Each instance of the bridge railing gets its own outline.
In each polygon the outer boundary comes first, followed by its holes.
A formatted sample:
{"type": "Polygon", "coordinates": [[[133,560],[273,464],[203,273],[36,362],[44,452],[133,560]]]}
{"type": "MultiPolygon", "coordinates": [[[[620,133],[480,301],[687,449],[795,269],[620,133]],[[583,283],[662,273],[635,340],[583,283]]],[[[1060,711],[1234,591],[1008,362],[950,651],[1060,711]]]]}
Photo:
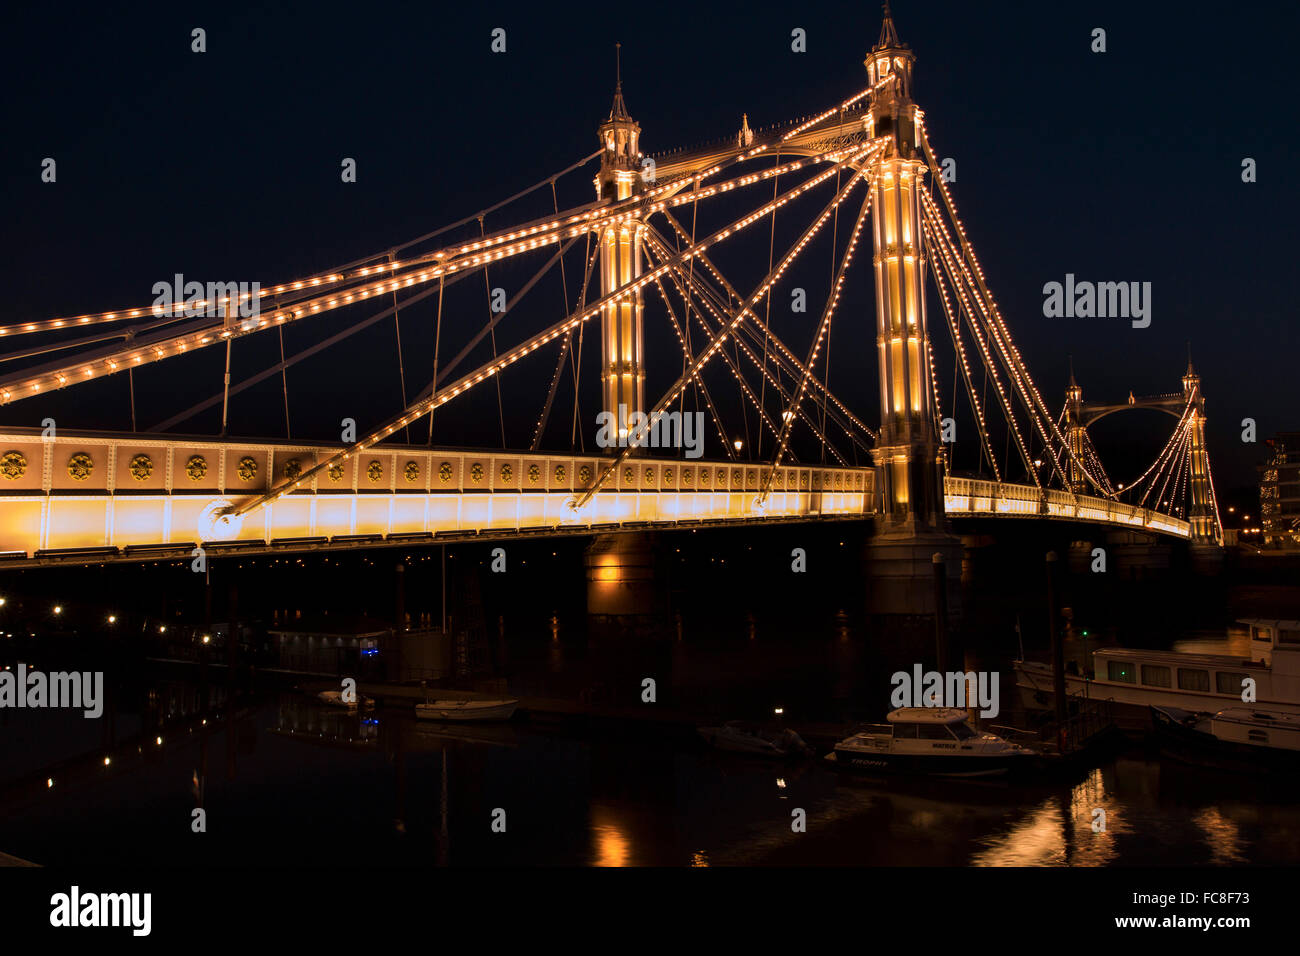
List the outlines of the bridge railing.
{"type": "Polygon", "coordinates": [[[1186,539],[1191,535],[1190,522],[1152,510],[1093,496],[1072,494],[1066,491],[1011,483],[1001,483],[991,480],[949,476],[944,479],[945,510],[949,516],[980,515],[1015,517],[1032,517],[1100,523],[1161,533],[1186,539]]]}
{"type": "Polygon", "coordinates": [[[633,457],[580,512],[567,507],[570,499],[594,480],[608,459],[590,455],[380,446],[303,482],[303,487],[249,514],[239,523],[214,529],[211,519],[226,505],[246,500],[302,473],[339,450],[337,446],[213,439],[60,432],[53,438],[17,429],[0,434],[0,552],[14,557],[64,549],[125,549],[222,539],[265,543],[300,539],[542,531],[563,526],[668,525],[694,521],[734,521],[873,514],[875,507],[874,469],[780,466],[762,508],[755,506],[766,472],[760,463],[633,457]]]}

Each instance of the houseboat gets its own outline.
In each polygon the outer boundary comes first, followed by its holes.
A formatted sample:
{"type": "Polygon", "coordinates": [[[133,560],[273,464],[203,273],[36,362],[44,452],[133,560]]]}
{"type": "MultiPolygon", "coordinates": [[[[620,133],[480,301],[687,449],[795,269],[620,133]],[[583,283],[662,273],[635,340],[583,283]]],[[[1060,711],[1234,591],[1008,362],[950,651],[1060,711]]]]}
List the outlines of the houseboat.
{"type": "MultiPolygon", "coordinates": [[[[1148,721],[1151,707],[1172,707],[1187,711],[1213,713],[1243,702],[1261,710],[1300,715],[1300,620],[1243,619],[1250,632],[1250,657],[1108,647],[1093,652],[1093,674],[1066,673],[1066,691],[1071,696],[1110,700],[1122,716],[1148,721]]],[[[1023,704],[1029,709],[1050,709],[1053,705],[1053,681],[1050,665],[1024,660],[1015,662],[1016,684],[1023,704]]]]}

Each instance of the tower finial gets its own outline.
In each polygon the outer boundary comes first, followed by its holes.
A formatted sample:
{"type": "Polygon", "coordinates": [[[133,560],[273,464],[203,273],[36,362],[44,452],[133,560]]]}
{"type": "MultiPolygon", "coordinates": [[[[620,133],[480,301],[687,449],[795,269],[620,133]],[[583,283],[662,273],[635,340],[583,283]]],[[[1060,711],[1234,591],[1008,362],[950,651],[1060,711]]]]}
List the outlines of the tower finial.
{"type": "Polygon", "coordinates": [[[610,120],[631,120],[624,101],[621,88],[621,43],[616,41],[616,86],[612,108],[610,114],[610,120]]]}
{"type": "Polygon", "coordinates": [[[883,7],[883,17],[882,28],[877,48],[888,47],[897,47],[901,45],[893,20],[889,0],[885,0],[883,7]]]}

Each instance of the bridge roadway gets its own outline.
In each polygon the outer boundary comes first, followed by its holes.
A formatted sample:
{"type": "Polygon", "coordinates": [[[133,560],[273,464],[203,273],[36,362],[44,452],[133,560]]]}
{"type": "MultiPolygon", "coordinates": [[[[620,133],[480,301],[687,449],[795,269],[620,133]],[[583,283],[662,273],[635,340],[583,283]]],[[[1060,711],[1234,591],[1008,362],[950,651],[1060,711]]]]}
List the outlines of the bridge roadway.
{"type": "MultiPolygon", "coordinates": [[[[566,503],[595,477],[604,459],[594,456],[392,446],[372,449],[311,480],[303,488],[224,528],[213,519],[222,508],[264,492],[339,450],[341,446],[84,432],[43,439],[38,429],[0,432],[0,564],[28,566],[187,558],[198,542],[211,554],[330,550],[473,538],[482,540],[524,535],[574,535],[619,530],[865,518],[877,512],[877,481],[874,467],[782,466],[762,510],[755,507],[763,469],[758,463],[639,458],[628,462],[614,481],[577,514],[566,503]]],[[[945,506],[950,517],[994,516],[1082,521],[1188,538],[1188,522],[1104,499],[969,478],[945,479],[945,506]]]]}

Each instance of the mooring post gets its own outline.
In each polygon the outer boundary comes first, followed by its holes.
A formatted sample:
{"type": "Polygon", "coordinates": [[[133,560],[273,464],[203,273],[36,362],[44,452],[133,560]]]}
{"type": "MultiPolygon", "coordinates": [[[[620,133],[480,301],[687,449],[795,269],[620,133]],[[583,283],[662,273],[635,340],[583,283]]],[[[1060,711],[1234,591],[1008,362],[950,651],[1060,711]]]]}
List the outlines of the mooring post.
{"type": "Polygon", "coordinates": [[[1047,597],[1049,621],[1049,633],[1051,648],[1055,715],[1058,728],[1058,746],[1064,749],[1065,726],[1067,714],[1066,685],[1065,680],[1063,643],[1058,624],[1057,596],[1055,589],[1055,569],[1059,558],[1053,550],[1046,554],[1047,586],[1047,597]]]}
{"type": "Polygon", "coordinates": [[[932,556],[934,588],[935,614],[935,635],[937,658],[937,669],[942,674],[947,674],[949,670],[949,652],[946,569],[942,553],[936,551],[932,556]]]}

